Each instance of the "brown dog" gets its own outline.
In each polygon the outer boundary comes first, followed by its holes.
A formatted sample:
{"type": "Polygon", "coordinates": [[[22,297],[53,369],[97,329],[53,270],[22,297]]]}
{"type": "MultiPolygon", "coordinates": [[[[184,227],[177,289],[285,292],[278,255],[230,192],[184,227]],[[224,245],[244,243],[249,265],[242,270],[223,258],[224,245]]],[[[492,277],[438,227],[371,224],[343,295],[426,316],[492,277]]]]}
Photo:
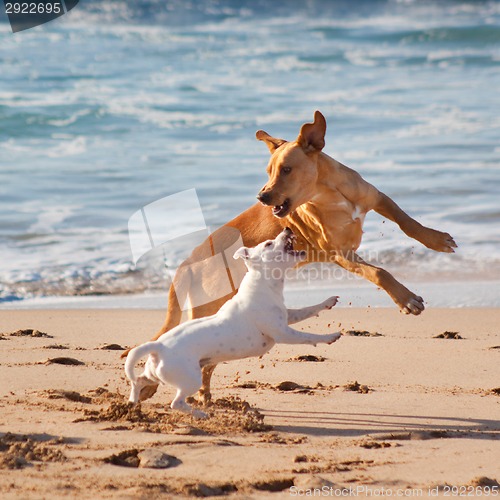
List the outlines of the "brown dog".
{"type": "MultiPolygon", "coordinates": [[[[252,247],[267,239],[273,239],[286,227],[290,227],[297,237],[295,249],[306,251],[308,256],[304,264],[315,262],[334,262],[349,271],[365,278],[384,289],[404,313],[418,315],[424,310],[423,299],[413,293],[400,283],[387,271],[364,261],[355,253],[361,243],[363,222],[366,213],[372,210],[397,223],[405,233],[435,251],[452,253],[457,246],[449,234],[425,227],[406,214],[394,201],[367,182],[355,171],[341,164],[321,151],[325,144],[326,120],[320,112],[316,110],[313,123],[303,124],[296,140],[291,142],[273,137],[263,131],[256,132],[257,139],[264,141],[270,150],[271,156],[267,169],[269,180],[256,197],[260,201],[218,230],[205,242],[194,250],[189,259],[180,267],[173,283],[194,279],[211,287],[211,278],[200,273],[197,277],[181,271],[191,264],[202,261],[228,248],[233,242],[235,229],[240,232],[245,246],[252,247]]],[[[180,323],[182,314],[176,291],[183,287],[171,285],[169,293],[167,316],[164,324],[153,340],[180,323]]],[[[232,293],[190,311],[190,318],[198,318],[213,314],[234,294],[239,283],[235,283],[232,277],[232,293]]],[[[210,380],[214,367],[205,367],[201,395],[206,402],[210,397],[210,380]]],[[[142,399],[148,398],[151,394],[141,394],[142,399]]]]}

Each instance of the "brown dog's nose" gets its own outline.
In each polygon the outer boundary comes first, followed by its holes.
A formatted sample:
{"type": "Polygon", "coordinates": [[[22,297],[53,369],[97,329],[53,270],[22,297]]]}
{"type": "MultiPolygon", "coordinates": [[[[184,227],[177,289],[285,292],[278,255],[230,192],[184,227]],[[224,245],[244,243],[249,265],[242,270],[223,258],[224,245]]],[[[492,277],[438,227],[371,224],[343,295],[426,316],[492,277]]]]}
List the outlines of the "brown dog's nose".
{"type": "Polygon", "coordinates": [[[262,203],[266,205],[268,205],[270,204],[271,196],[269,192],[265,191],[260,191],[257,196],[257,199],[262,203]]]}

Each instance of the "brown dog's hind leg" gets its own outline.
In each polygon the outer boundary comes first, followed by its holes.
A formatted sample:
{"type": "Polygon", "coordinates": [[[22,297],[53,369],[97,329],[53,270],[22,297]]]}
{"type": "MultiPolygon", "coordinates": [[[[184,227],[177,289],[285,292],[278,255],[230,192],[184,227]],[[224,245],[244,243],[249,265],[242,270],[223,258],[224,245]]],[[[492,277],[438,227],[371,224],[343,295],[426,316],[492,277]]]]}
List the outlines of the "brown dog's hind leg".
{"type": "Polygon", "coordinates": [[[199,399],[205,406],[209,404],[211,400],[211,390],[210,386],[211,382],[211,378],[216,367],[216,365],[207,365],[202,368],[202,386],[199,391],[198,394],[199,399]]]}
{"type": "Polygon", "coordinates": [[[177,279],[177,274],[174,278],[174,283],[170,285],[168,297],[168,301],[166,317],[164,323],[159,331],[155,335],[151,340],[152,341],[156,340],[162,335],[168,331],[172,329],[181,323],[182,316],[182,312],[176,291],[176,287],[174,285],[177,279]]]}
{"type": "Polygon", "coordinates": [[[378,201],[374,209],[377,212],[388,219],[398,224],[402,231],[410,237],[420,242],[426,247],[439,252],[452,253],[457,246],[454,240],[450,234],[438,231],[424,226],[412,218],[401,209],[393,200],[383,193],[379,193],[378,201]]]}
{"type": "MultiPolygon", "coordinates": [[[[169,289],[168,304],[166,318],[163,325],[159,331],[155,334],[151,341],[157,340],[159,337],[179,324],[180,324],[182,316],[182,312],[180,309],[176,294],[173,286],[171,285],[169,289]]],[[[120,358],[126,358],[128,354],[131,349],[127,349],[121,354],[120,358]]]]}
{"type": "Polygon", "coordinates": [[[147,385],[142,388],[139,395],[139,401],[144,401],[150,398],[156,393],[158,388],[158,384],[154,384],[150,385],[147,385]]]}
{"type": "Polygon", "coordinates": [[[399,282],[387,271],[366,262],[353,251],[342,254],[337,254],[333,257],[335,262],[345,269],[370,281],[384,289],[398,306],[403,313],[408,314],[418,315],[425,309],[423,299],[412,292],[399,282]]]}

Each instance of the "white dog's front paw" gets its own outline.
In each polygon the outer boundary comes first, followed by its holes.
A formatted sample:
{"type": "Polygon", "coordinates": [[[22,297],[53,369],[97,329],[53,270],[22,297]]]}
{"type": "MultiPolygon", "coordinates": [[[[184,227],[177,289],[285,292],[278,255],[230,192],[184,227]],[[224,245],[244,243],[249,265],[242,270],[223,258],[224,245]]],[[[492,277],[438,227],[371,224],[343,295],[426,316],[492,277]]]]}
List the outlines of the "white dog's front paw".
{"type": "Polygon", "coordinates": [[[343,335],[340,333],[335,333],[333,334],[328,334],[327,337],[328,337],[327,344],[331,344],[337,341],[343,335]]]}
{"type": "Polygon", "coordinates": [[[323,302],[323,305],[324,309],[331,309],[337,304],[339,297],[337,296],[333,296],[323,302]]]}

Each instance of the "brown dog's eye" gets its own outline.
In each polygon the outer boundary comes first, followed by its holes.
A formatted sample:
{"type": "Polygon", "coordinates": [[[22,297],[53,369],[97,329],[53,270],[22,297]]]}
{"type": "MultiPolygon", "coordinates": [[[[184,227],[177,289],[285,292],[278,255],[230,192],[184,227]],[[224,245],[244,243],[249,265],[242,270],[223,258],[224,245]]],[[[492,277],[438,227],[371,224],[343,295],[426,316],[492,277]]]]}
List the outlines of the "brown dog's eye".
{"type": "Polygon", "coordinates": [[[272,242],[270,241],[266,243],[265,246],[266,247],[268,247],[272,245],[272,242]]]}
{"type": "Polygon", "coordinates": [[[281,170],[281,172],[285,174],[289,174],[292,170],[292,168],[290,167],[283,167],[281,170]]]}

